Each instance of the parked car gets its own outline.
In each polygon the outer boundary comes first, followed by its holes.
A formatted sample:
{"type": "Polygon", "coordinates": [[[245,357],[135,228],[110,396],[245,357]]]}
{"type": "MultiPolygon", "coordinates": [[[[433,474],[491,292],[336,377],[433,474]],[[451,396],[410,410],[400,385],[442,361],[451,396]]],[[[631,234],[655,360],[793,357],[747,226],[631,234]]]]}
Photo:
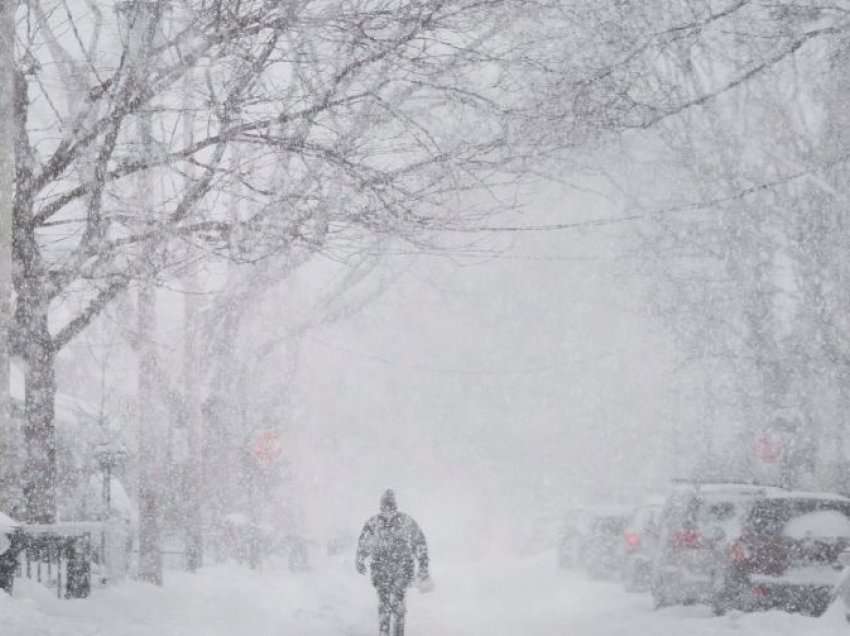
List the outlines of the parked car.
{"type": "Polygon", "coordinates": [[[635,510],[628,523],[623,535],[623,584],[627,592],[640,592],[649,591],[650,585],[653,559],[657,548],[659,528],[658,524],[663,502],[659,501],[642,505],[635,510]]]}
{"type": "Polygon", "coordinates": [[[740,534],[740,525],[749,508],[749,502],[770,492],[785,493],[783,489],[731,483],[676,482],[659,515],[658,546],[653,560],[650,587],[655,606],[660,607],[669,605],[711,601],[714,592],[715,572],[718,568],[719,554],[727,540],[740,534]]]}
{"type": "Polygon", "coordinates": [[[623,552],[622,548],[623,532],[634,509],[621,506],[596,506],[582,509],[574,509],[568,513],[558,547],[559,565],[563,568],[575,567],[585,569],[594,578],[609,578],[617,575],[621,572],[623,552]]]}
{"type": "Polygon", "coordinates": [[[841,563],[839,557],[850,545],[850,499],[834,494],[795,492],[778,493],[771,492],[750,502],[739,533],[728,540],[720,562],[715,569],[711,604],[716,613],[722,613],[729,609],[780,609],[819,616],[827,609],[832,599],[832,592],[840,578],[841,563]]]}
{"type": "Polygon", "coordinates": [[[622,572],[623,556],[622,543],[625,530],[632,513],[632,509],[624,508],[612,508],[593,512],[589,524],[589,530],[583,542],[580,557],[581,564],[589,575],[594,578],[618,578],[622,572]]]}

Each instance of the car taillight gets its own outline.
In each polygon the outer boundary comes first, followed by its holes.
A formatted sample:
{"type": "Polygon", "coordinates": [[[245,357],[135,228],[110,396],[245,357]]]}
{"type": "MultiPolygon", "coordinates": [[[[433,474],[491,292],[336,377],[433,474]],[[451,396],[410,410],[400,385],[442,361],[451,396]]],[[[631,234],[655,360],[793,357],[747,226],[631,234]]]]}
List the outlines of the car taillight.
{"type": "Polygon", "coordinates": [[[640,545],[640,536],[636,533],[626,532],[624,535],[627,550],[632,551],[639,549],[640,545]]]}
{"type": "Polygon", "coordinates": [[[671,541],[674,548],[698,548],[702,546],[702,534],[695,530],[681,530],[672,534],[671,541]]]}

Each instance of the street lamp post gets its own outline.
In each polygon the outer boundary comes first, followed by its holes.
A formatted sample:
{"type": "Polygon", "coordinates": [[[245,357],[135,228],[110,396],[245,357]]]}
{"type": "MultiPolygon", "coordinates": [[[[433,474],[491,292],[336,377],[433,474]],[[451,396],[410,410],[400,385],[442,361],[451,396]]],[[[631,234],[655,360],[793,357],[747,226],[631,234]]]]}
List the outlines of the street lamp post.
{"type": "Polygon", "coordinates": [[[104,442],[95,452],[95,458],[101,471],[103,480],[102,489],[102,499],[107,519],[111,508],[112,501],[111,492],[111,482],[115,469],[123,465],[126,461],[128,454],[122,443],[104,442]]]}
{"type": "Polygon", "coordinates": [[[128,454],[123,444],[106,441],[95,452],[95,457],[102,475],[102,490],[103,518],[104,526],[101,530],[100,552],[101,556],[101,563],[108,568],[113,566],[108,556],[107,526],[112,518],[112,477],[116,469],[123,465],[126,461],[128,454]]]}

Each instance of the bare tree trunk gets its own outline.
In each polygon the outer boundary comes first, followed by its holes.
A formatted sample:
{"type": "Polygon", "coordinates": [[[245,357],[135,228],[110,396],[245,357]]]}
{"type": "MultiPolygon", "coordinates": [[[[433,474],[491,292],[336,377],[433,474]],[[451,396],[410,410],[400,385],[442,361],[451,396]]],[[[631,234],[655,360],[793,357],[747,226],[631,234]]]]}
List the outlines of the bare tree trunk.
{"type": "MultiPolygon", "coordinates": [[[[138,380],[139,452],[140,475],[139,486],[140,521],[140,540],[139,579],[160,586],[163,581],[163,568],[160,529],[160,496],[162,463],[160,455],[161,440],[156,403],[156,381],[157,365],[155,345],[157,320],[156,291],[149,265],[142,274],[137,293],[138,380]]],[[[139,181],[138,206],[146,219],[151,217],[147,212],[147,202],[153,185],[149,177],[143,175],[139,181]]],[[[151,123],[149,115],[145,112],[141,115],[140,134],[144,154],[149,157],[152,146],[151,123]]],[[[145,263],[152,263],[154,247],[149,247],[145,256],[145,263]]]]}
{"type": "MultiPolygon", "coordinates": [[[[161,440],[155,389],[157,366],[155,346],[156,328],[156,294],[153,271],[156,245],[144,244],[142,250],[143,261],[141,275],[137,290],[137,324],[138,362],[137,386],[139,439],[139,500],[140,514],[139,537],[139,579],[159,586],[163,581],[160,524],[160,496],[162,465],[160,454],[161,440]]],[[[133,75],[144,72],[149,64],[149,57],[158,27],[159,7],[153,2],[128,3],[124,16],[128,23],[128,55],[133,75]]],[[[153,184],[148,171],[142,171],[137,178],[136,208],[143,220],[151,220],[153,216],[150,206],[153,184]]],[[[152,121],[150,111],[143,110],[138,113],[138,131],[143,157],[148,161],[152,155],[152,121]]]]}
{"type": "Polygon", "coordinates": [[[138,386],[139,456],[140,550],[139,579],[158,585],[162,585],[162,557],[160,543],[159,474],[160,470],[157,414],[154,405],[154,374],[157,370],[153,338],[156,317],[155,290],[150,281],[141,281],[138,291],[137,303],[139,350],[138,386]]]}
{"type": "MultiPolygon", "coordinates": [[[[45,269],[32,219],[33,198],[31,186],[32,166],[25,153],[19,154],[24,141],[20,132],[26,128],[28,99],[27,86],[22,75],[16,74],[14,63],[4,68],[4,82],[10,72],[14,90],[2,97],[12,103],[12,121],[4,119],[2,126],[11,126],[10,136],[0,140],[4,156],[13,157],[14,189],[3,188],[5,202],[7,196],[12,202],[12,217],[15,221],[15,242],[5,242],[4,249],[13,249],[13,255],[7,263],[14,259],[16,274],[10,278],[18,292],[13,323],[7,323],[12,331],[6,331],[4,340],[6,377],[3,394],[9,395],[9,355],[13,349],[25,361],[25,413],[24,436],[26,451],[23,479],[25,519],[32,523],[51,523],[55,521],[57,472],[56,465],[56,441],[54,417],[54,402],[56,391],[54,372],[56,346],[48,327],[49,300],[43,284],[45,269]],[[14,140],[15,152],[11,150],[10,138],[14,140]]],[[[4,9],[13,10],[4,3],[4,9]]]]}
{"type": "MultiPolygon", "coordinates": [[[[26,520],[31,523],[55,523],[56,501],[56,443],[54,413],[56,389],[54,374],[54,353],[47,327],[46,307],[41,313],[30,315],[25,333],[26,343],[24,357],[26,365],[25,382],[25,408],[26,420],[24,428],[24,435],[27,451],[24,481],[24,494],[26,505],[26,520]]],[[[26,303],[28,299],[21,298],[20,303],[26,303]]]]}
{"type": "MultiPolygon", "coordinates": [[[[186,425],[188,429],[188,465],[186,501],[187,559],[187,566],[190,571],[195,571],[203,565],[203,535],[201,502],[204,456],[202,450],[202,428],[198,395],[197,352],[195,335],[197,327],[195,301],[187,295],[184,305],[184,353],[183,366],[185,401],[186,425]]],[[[190,293],[196,288],[193,274],[188,274],[184,283],[184,290],[190,293]]]]}
{"type": "Polygon", "coordinates": [[[233,341],[238,333],[238,319],[232,313],[224,317],[223,322],[212,343],[214,348],[210,357],[215,359],[215,372],[209,383],[208,396],[205,406],[205,418],[206,434],[204,438],[204,453],[207,476],[205,488],[206,500],[216,523],[220,522],[225,514],[231,513],[238,498],[238,488],[234,479],[215,478],[222,470],[231,475],[240,469],[239,459],[236,415],[238,411],[237,397],[235,393],[233,371],[236,367],[236,358],[233,341]]]}
{"type": "MultiPolygon", "coordinates": [[[[243,314],[236,308],[227,308],[206,346],[210,347],[208,356],[218,362],[209,384],[209,391],[207,427],[209,434],[206,440],[207,459],[214,470],[237,474],[242,468],[241,446],[244,441],[241,436],[241,422],[240,418],[242,397],[238,393],[238,379],[234,371],[238,368],[236,343],[243,314]]],[[[214,517],[217,522],[241,504],[241,492],[235,479],[217,480],[213,487],[211,501],[214,508],[214,517]]],[[[240,189],[237,184],[229,198],[229,212],[232,222],[238,223],[241,211],[240,189]]],[[[237,146],[230,158],[230,171],[234,176],[239,174],[241,166],[241,152],[237,146]]],[[[224,288],[230,289],[232,280],[241,280],[239,272],[232,263],[228,263],[228,281],[224,288]]]]}
{"type": "MultiPolygon", "coordinates": [[[[156,301],[156,292],[150,271],[145,271],[137,292],[137,334],[139,349],[138,368],[139,463],[140,467],[139,484],[140,523],[139,532],[139,579],[158,585],[163,584],[163,568],[160,529],[160,498],[162,459],[160,455],[161,440],[156,403],[156,381],[157,365],[155,345],[157,316],[156,301]]],[[[141,125],[142,143],[146,153],[151,149],[150,119],[143,114],[141,125]]],[[[139,206],[144,211],[146,198],[152,185],[144,176],[140,179],[139,206]]],[[[150,262],[154,254],[148,253],[146,261],[150,262]]]]}
{"type": "MultiPolygon", "coordinates": [[[[15,210],[15,240],[13,244],[16,275],[13,279],[16,289],[14,347],[25,362],[25,417],[24,434],[26,453],[23,481],[26,521],[33,523],[54,523],[56,514],[56,490],[57,478],[54,406],[56,391],[54,364],[56,345],[49,331],[48,319],[49,301],[43,282],[45,267],[39,248],[36,230],[31,222],[32,198],[29,181],[32,175],[31,166],[21,157],[16,157],[15,210]]],[[[26,109],[27,98],[26,83],[15,77],[15,125],[20,128],[26,127],[26,109]]],[[[14,137],[18,142],[18,130],[14,137]]]]}
{"type": "Polygon", "coordinates": [[[12,257],[11,250],[12,242],[15,162],[14,145],[11,141],[14,137],[14,78],[15,60],[14,56],[15,2],[11,0],[0,0],[0,141],[0,206],[0,422],[5,422],[10,416],[10,332],[12,320],[12,257]]]}
{"type": "MultiPolygon", "coordinates": [[[[183,281],[184,297],[184,332],[183,371],[184,399],[183,410],[188,438],[188,451],[185,495],[186,499],[185,516],[187,569],[193,573],[203,566],[203,520],[202,511],[204,462],[202,422],[199,393],[200,389],[197,338],[197,331],[200,326],[195,298],[191,296],[198,288],[196,272],[191,266],[186,273],[183,281]]],[[[194,112],[192,94],[193,73],[187,72],[184,84],[182,124],[184,147],[190,147],[194,139],[194,112]]],[[[191,188],[192,173],[189,167],[185,187],[191,188]]]]}

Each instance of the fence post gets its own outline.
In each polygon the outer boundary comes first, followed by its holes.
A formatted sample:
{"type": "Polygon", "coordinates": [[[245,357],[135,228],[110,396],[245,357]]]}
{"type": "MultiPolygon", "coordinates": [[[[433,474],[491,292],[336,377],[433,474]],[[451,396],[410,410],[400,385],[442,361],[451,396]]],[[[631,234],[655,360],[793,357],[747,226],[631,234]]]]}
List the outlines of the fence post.
{"type": "Polygon", "coordinates": [[[89,596],[91,588],[91,566],[89,557],[90,547],[90,534],[83,537],[75,537],[68,540],[66,544],[66,598],[85,598],[89,596]]]}

